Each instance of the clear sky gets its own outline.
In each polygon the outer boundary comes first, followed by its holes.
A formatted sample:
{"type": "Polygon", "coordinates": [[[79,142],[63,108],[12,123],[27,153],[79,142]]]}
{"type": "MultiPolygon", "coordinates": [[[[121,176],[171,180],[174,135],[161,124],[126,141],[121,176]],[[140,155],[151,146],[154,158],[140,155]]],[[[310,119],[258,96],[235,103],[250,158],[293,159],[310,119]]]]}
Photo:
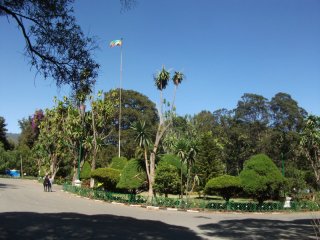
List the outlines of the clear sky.
{"type": "MultiPolygon", "coordinates": [[[[100,49],[95,52],[96,59],[101,66],[95,90],[108,90],[119,86],[120,48],[110,49],[108,45],[111,40],[123,38],[123,88],[136,90],[146,95],[154,102],[158,102],[159,96],[154,86],[153,75],[163,64],[167,68],[182,71],[187,75],[186,81],[179,87],[176,100],[177,112],[181,115],[198,113],[202,110],[214,111],[220,108],[234,109],[244,93],[256,93],[270,99],[278,92],[286,92],[310,113],[320,115],[320,0],[140,0],[134,9],[121,14],[119,0],[77,0],[74,7],[78,22],[86,34],[97,37],[100,49]]],[[[0,115],[6,119],[8,132],[19,133],[18,120],[29,116],[37,109],[52,107],[54,95],[61,98],[69,93],[67,86],[57,90],[53,79],[45,80],[32,69],[23,54],[24,41],[13,20],[0,17],[0,115]]],[[[169,88],[167,98],[171,98],[173,90],[169,88]]]]}

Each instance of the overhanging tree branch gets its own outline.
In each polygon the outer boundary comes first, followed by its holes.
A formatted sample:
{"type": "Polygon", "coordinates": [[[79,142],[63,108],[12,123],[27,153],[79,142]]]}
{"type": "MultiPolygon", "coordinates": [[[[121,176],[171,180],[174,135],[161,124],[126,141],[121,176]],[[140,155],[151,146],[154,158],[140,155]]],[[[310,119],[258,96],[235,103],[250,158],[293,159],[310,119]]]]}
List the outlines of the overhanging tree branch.
{"type": "Polygon", "coordinates": [[[95,42],[92,38],[85,37],[80,28],[76,23],[74,17],[70,14],[74,11],[68,5],[73,2],[69,0],[40,1],[42,0],[27,0],[21,2],[9,1],[5,1],[0,4],[0,14],[3,16],[9,16],[13,18],[17,24],[26,42],[26,55],[30,57],[32,66],[46,78],[51,76],[56,82],[57,86],[64,84],[70,85],[73,90],[81,90],[82,86],[91,87],[95,82],[99,66],[91,57],[91,53],[96,47],[95,42]],[[80,75],[84,71],[89,72],[88,77],[83,80],[80,75]],[[31,25],[27,28],[24,20],[30,21],[31,25]]]}

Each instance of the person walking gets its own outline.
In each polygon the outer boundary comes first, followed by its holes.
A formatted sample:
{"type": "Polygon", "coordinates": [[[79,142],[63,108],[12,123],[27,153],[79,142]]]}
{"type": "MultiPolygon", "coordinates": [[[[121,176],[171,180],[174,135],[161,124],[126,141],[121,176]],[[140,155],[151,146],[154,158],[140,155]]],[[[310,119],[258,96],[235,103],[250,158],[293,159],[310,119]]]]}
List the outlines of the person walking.
{"type": "Polygon", "coordinates": [[[53,178],[50,174],[49,176],[49,191],[52,192],[53,180],[53,178]]]}
{"type": "Polygon", "coordinates": [[[43,183],[44,191],[47,192],[49,191],[50,187],[50,181],[48,176],[46,173],[43,183]]]}

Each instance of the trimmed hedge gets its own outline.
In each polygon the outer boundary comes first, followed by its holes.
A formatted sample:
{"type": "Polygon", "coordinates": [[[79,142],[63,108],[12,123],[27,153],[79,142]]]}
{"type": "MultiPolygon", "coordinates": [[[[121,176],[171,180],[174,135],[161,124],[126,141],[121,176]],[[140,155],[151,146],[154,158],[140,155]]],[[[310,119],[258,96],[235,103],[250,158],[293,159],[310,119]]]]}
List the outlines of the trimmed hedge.
{"type": "Polygon", "coordinates": [[[104,188],[109,190],[113,190],[115,189],[118,182],[119,182],[120,178],[121,171],[116,169],[110,168],[98,168],[91,172],[91,177],[95,179],[99,182],[103,183],[104,188]]]}
{"type": "Polygon", "coordinates": [[[309,201],[299,202],[291,202],[291,208],[284,208],[284,202],[267,202],[260,204],[256,202],[235,202],[231,201],[227,202],[211,201],[200,199],[183,199],[173,198],[155,197],[150,200],[152,201],[147,201],[147,198],[140,195],[116,193],[108,191],[109,192],[104,191],[84,188],[80,188],[75,186],[64,184],[63,187],[64,190],[70,192],[75,193],[81,196],[86,197],[108,201],[115,201],[124,203],[135,204],[139,204],[147,206],[151,205],[161,207],[167,207],[183,209],[212,210],[217,211],[258,212],[292,211],[305,211],[309,210],[314,211],[320,211],[320,206],[318,203],[309,201]]]}
{"type": "Polygon", "coordinates": [[[91,167],[89,163],[90,162],[85,161],[83,165],[80,173],[80,179],[86,179],[84,180],[91,178],[91,167]]]}
{"type": "Polygon", "coordinates": [[[146,173],[141,165],[141,160],[133,159],[131,159],[126,165],[122,171],[121,174],[120,180],[117,185],[117,188],[131,190],[135,190],[140,188],[144,186],[143,185],[147,183],[147,177],[146,173]]]}
{"type": "Polygon", "coordinates": [[[238,192],[240,191],[241,187],[241,185],[239,177],[227,175],[223,175],[218,177],[210,179],[207,183],[204,190],[206,194],[212,195],[216,193],[221,196],[227,201],[232,197],[238,192]]]}
{"type": "Polygon", "coordinates": [[[128,162],[127,158],[123,157],[113,157],[111,163],[109,167],[115,169],[121,170],[124,169],[124,168],[128,162]]]}

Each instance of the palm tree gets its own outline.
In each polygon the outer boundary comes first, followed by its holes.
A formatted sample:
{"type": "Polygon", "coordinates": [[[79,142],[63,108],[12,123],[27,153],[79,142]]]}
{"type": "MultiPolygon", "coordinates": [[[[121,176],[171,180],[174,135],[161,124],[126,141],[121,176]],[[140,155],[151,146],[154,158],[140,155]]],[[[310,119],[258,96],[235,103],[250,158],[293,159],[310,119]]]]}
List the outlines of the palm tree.
{"type": "Polygon", "coordinates": [[[177,155],[180,159],[181,166],[180,166],[181,190],[181,198],[183,198],[183,163],[185,162],[187,154],[187,141],[186,143],[185,139],[181,139],[177,142],[176,147],[176,153],[177,155]]]}
{"type": "Polygon", "coordinates": [[[180,85],[183,80],[184,80],[185,76],[182,72],[176,71],[175,71],[174,75],[172,79],[172,80],[175,86],[176,84],[176,86],[180,85]]]}
{"type": "Polygon", "coordinates": [[[187,176],[186,193],[188,199],[189,180],[190,180],[191,171],[191,167],[194,166],[196,159],[197,151],[196,144],[191,140],[192,141],[188,142],[188,150],[186,158],[187,168],[187,176]]]}
{"type": "Polygon", "coordinates": [[[176,71],[175,70],[174,76],[173,74],[172,80],[175,86],[173,100],[172,106],[172,110],[174,110],[174,105],[175,101],[176,93],[178,87],[182,82],[184,80],[185,76],[182,72],[176,71]]]}
{"type": "MultiPolygon", "coordinates": [[[[160,105],[158,109],[159,117],[160,119],[157,130],[152,147],[150,150],[148,157],[148,153],[147,142],[143,139],[149,139],[143,130],[146,126],[140,122],[131,127],[136,130],[137,134],[137,140],[139,140],[139,144],[144,147],[145,157],[145,161],[147,172],[149,184],[149,190],[148,195],[150,197],[154,195],[153,188],[155,176],[155,161],[157,152],[160,145],[160,142],[166,132],[172,123],[172,113],[168,116],[164,114],[163,110],[163,106],[164,102],[163,99],[162,92],[168,85],[170,78],[170,73],[163,66],[161,71],[154,75],[154,79],[155,85],[160,92],[160,105]]],[[[178,74],[175,80],[176,84],[180,84],[183,78],[183,74],[179,74],[179,77],[178,74]]]]}
{"type": "Polygon", "coordinates": [[[155,84],[157,88],[160,92],[160,113],[160,124],[164,123],[163,122],[163,94],[162,92],[168,85],[170,77],[170,73],[163,66],[161,71],[158,72],[154,77],[155,84]]]}
{"type": "Polygon", "coordinates": [[[155,84],[158,90],[162,91],[163,90],[167,87],[168,83],[169,83],[170,75],[169,71],[167,71],[164,67],[163,65],[161,72],[160,70],[157,74],[156,74],[154,78],[155,82],[155,84]]]}
{"type": "Polygon", "coordinates": [[[145,121],[137,121],[131,125],[131,129],[133,129],[136,133],[136,138],[135,140],[139,142],[139,146],[144,152],[144,157],[146,170],[149,184],[149,189],[151,184],[153,184],[152,179],[150,175],[150,166],[148,156],[148,149],[150,145],[151,142],[150,141],[149,133],[147,130],[146,126],[145,121]]]}
{"type": "Polygon", "coordinates": [[[150,143],[149,138],[149,134],[146,128],[146,126],[145,121],[138,121],[134,123],[133,123],[131,127],[131,129],[132,129],[137,132],[136,141],[140,142],[139,143],[139,146],[143,148],[148,147],[150,143]]]}

